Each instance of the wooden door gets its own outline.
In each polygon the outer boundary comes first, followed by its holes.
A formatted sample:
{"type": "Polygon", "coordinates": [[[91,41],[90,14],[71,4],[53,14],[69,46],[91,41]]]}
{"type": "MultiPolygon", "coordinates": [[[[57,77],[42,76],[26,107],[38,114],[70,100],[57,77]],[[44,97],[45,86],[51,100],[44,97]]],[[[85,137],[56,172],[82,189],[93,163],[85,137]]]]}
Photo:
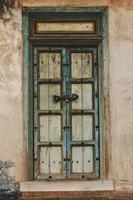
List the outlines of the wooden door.
{"type": "Polygon", "coordinates": [[[90,179],[99,177],[99,147],[98,114],[98,79],[97,56],[97,52],[96,48],[43,48],[35,48],[34,53],[34,179],[90,179]]]}

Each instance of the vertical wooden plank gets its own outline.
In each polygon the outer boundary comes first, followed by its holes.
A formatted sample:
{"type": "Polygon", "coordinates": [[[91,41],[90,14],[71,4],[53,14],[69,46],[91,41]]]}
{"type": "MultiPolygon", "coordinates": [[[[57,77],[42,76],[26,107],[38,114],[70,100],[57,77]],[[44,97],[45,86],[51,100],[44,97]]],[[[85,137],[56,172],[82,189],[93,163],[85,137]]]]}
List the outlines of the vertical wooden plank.
{"type": "Polygon", "coordinates": [[[33,107],[33,103],[32,105],[33,99],[33,90],[31,90],[31,89],[33,85],[33,81],[30,80],[34,77],[32,77],[32,68],[31,68],[33,60],[29,59],[32,55],[32,46],[30,42],[29,44],[29,23],[30,25],[29,19],[29,15],[27,9],[23,7],[22,10],[22,18],[23,42],[23,74],[24,78],[23,85],[22,90],[23,88],[23,119],[24,127],[25,127],[23,131],[25,140],[22,142],[24,143],[23,162],[24,166],[23,174],[24,179],[33,180],[33,143],[33,134],[30,133],[33,133],[33,112],[32,114],[33,107]],[[26,171],[25,169],[26,167],[26,171]]]}
{"type": "Polygon", "coordinates": [[[91,78],[92,76],[92,54],[90,53],[72,53],[71,56],[71,70],[72,78],[91,78]]]}
{"type": "MultiPolygon", "coordinates": [[[[99,112],[99,116],[100,122],[99,120],[100,125],[100,144],[103,144],[101,145],[100,146],[100,156],[101,160],[100,165],[100,173],[102,178],[107,179],[111,176],[111,151],[110,152],[111,148],[110,137],[111,137],[110,132],[110,115],[109,88],[109,50],[108,43],[109,45],[108,38],[108,10],[106,9],[105,8],[102,12],[101,24],[102,24],[100,28],[103,35],[103,40],[101,44],[99,44],[98,50],[98,54],[99,68],[98,66],[99,72],[99,105],[100,103],[99,112]]],[[[96,163],[97,171],[97,178],[99,174],[99,163],[97,159],[96,163]]],[[[99,137],[99,135],[98,137],[99,132],[97,132],[97,138],[99,137]]],[[[98,151],[96,151],[97,155],[98,157],[98,151]]]]}
{"type": "Polygon", "coordinates": [[[92,131],[93,125],[93,120],[92,115],[73,115],[72,118],[72,140],[75,141],[87,141],[92,140],[93,136],[91,135],[93,135],[92,131]]]}
{"type": "Polygon", "coordinates": [[[57,115],[46,115],[42,116],[41,114],[40,119],[40,125],[39,123],[40,127],[40,141],[49,142],[47,141],[52,142],[59,142],[61,139],[61,116],[57,115]]]}
{"type": "Polygon", "coordinates": [[[82,77],[81,74],[81,53],[72,53],[71,56],[71,72],[72,78],[81,78],[82,77]]]}
{"type": "Polygon", "coordinates": [[[39,119],[40,134],[40,141],[43,142],[43,141],[48,142],[49,140],[49,124],[48,120],[49,122],[48,116],[40,116],[39,119]]]}
{"type": "Polygon", "coordinates": [[[92,173],[93,171],[93,147],[83,147],[83,160],[84,164],[83,162],[84,169],[84,173],[92,173]]]}
{"type": "Polygon", "coordinates": [[[40,88],[39,94],[40,92],[40,99],[39,97],[40,102],[39,100],[40,110],[48,110],[49,106],[49,100],[48,95],[49,91],[48,84],[42,84],[38,87],[40,87],[39,90],[40,88]]]}
{"type": "Polygon", "coordinates": [[[54,174],[60,174],[62,171],[62,162],[61,147],[41,147],[40,150],[40,173],[47,174],[47,175],[54,174]]]}
{"type": "Polygon", "coordinates": [[[52,147],[50,151],[50,173],[53,174],[61,174],[62,172],[62,167],[61,162],[62,164],[62,158],[61,147],[52,147]]]}
{"type": "Polygon", "coordinates": [[[92,104],[93,106],[92,101],[92,84],[82,84],[82,96],[83,94],[82,101],[82,109],[92,109],[92,104]]]}
{"type": "Polygon", "coordinates": [[[60,68],[61,57],[59,53],[50,53],[44,52],[46,53],[40,53],[39,56],[39,72],[40,78],[49,79],[47,78],[52,79],[58,79],[60,78],[61,66],[60,68]]]}
{"type": "Polygon", "coordinates": [[[50,137],[49,141],[52,142],[57,142],[61,141],[61,116],[57,115],[53,116],[55,115],[51,115],[50,117],[49,115],[49,139],[50,137]]]}
{"type": "Polygon", "coordinates": [[[50,154],[49,150],[50,151],[49,147],[41,147],[40,150],[40,173],[47,174],[49,174],[49,152],[50,154]]]}
{"type": "Polygon", "coordinates": [[[74,93],[78,95],[79,97],[76,101],[72,102],[72,109],[82,109],[82,90],[81,86],[83,85],[80,84],[72,84],[72,93],[74,93]]]}
{"type": "Polygon", "coordinates": [[[82,53],[81,56],[81,61],[82,59],[81,64],[82,78],[91,78],[92,76],[92,54],[90,53],[82,53]]]}
{"type": "Polygon", "coordinates": [[[72,109],[92,109],[92,85],[90,84],[72,84],[72,93],[76,93],[79,97],[76,101],[72,102],[72,109]]]}
{"type": "Polygon", "coordinates": [[[52,79],[60,79],[60,75],[61,69],[60,65],[61,63],[61,57],[59,53],[49,53],[48,57],[49,59],[49,78],[52,79]]]}
{"type": "Polygon", "coordinates": [[[40,110],[59,110],[60,108],[60,101],[59,103],[55,103],[53,100],[53,96],[55,95],[59,95],[60,97],[60,85],[56,84],[41,84],[40,87],[40,110]]]}
{"type": "Polygon", "coordinates": [[[83,131],[83,139],[84,141],[88,141],[93,139],[93,119],[92,115],[83,115],[83,125],[82,123],[83,131]]]}
{"type": "Polygon", "coordinates": [[[72,147],[72,172],[75,173],[82,173],[83,170],[82,165],[82,147],[72,147]]]}
{"type": "Polygon", "coordinates": [[[48,57],[48,53],[40,53],[39,56],[39,77],[42,78],[49,78],[49,64],[48,57]]]}
{"type": "MultiPolygon", "coordinates": [[[[62,82],[62,94],[67,94],[68,90],[68,85],[69,87],[68,82],[69,78],[68,73],[68,65],[65,65],[69,62],[69,58],[67,53],[67,49],[65,48],[63,48],[62,55],[62,73],[63,77],[62,82]]],[[[63,130],[63,158],[70,157],[70,130],[66,128],[64,129],[63,130]]],[[[63,127],[71,126],[69,124],[69,113],[70,115],[69,108],[70,104],[66,104],[65,102],[62,103],[63,119],[63,127]]],[[[67,176],[70,172],[70,165],[69,163],[71,162],[66,162],[64,159],[63,164],[64,169],[63,171],[63,175],[64,175],[66,179],[67,177],[67,176]]]]}
{"type": "MultiPolygon", "coordinates": [[[[36,179],[38,177],[39,171],[40,170],[38,164],[38,159],[40,162],[40,158],[38,158],[38,144],[37,146],[38,140],[38,130],[39,130],[37,126],[38,124],[38,114],[37,116],[38,106],[39,108],[38,103],[39,103],[38,100],[37,96],[39,96],[38,93],[37,77],[37,70],[38,72],[37,68],[38,56],[37,48],[35,48],[34,51],[34,94],[31,98],[35,97],[34,100],[32,99],[32,103],[31,103],[32,105],[34,101],[34,120],[33,118],[33,114],[32,117],[32,122],[31,120],[29,124],[31,125],[33,121],[33,124],[34,122],[33,129],[34,133],[33,143],[34,141],[34,161],[33,159],[34,163],[34,178],[36,179]],[[35,128],[36,126],[37,128],[37,129],[35,128]]],[[[33,134],[31,134],[32,133],[33,133],[32,131],[31,133],[30,134],[33,135],[33,134]]],[[[30,86],[30,90],[31,92],[31,88],[30,86]]]]}
{"type": "Polygon", "coordinates": [[[48,99],[49,103],[49,109],[52,110],[60,110],[60,102],[56,103],[55,101],[54,103],[53,96],[56,95],[61,96],[61,89],[59,84],[49,84],[49,95],[48,99]]]}
{"type": "Polygon", "coordinates": [[[73,115],[72,118],[72,140],[75,141],[81,141],[82,139],[82,126],[83,128],[82,120],[82,116],[80,115],[73,115]]]}

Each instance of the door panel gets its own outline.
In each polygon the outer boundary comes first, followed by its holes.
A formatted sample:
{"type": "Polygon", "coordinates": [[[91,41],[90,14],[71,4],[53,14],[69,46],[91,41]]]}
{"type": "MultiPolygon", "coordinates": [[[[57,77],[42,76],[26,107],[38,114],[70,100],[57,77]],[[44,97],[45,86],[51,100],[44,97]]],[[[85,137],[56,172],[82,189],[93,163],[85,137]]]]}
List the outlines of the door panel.
{"type": "Polygon", "coordinates": [[[60,103],[57,104],[55,102],[54,104],[53,97],[55,94],[60,96],[61,94],[61,88],[59,84],[40,84],[39,88],[40,90],[40,110],[60,110],[60,103]]]}
{"type": "Polygon", "coordinates": [[[87,147],[84,147],[83,150],[83,158],[84,166],[83,164],[84,168],[82,169],[84,169],[84,173],[93,173],[93,162],[94,164],[93,157],[94,157],[93,152],[93,147],[89,147],[91,146],[87,147]]]}
{"type": "Polygon", "coordinates": [[[42,115],[39,117],[40,133],[40,141],[43,142],[60,142],[61,140],[61,116],[59,115],[56,116],[52,115],[42,115]]]}
{"type": "Polygon", "coordinates": [[[93,139],[93,116],[91,115],[72,115],[72,141],[88,141],[93,139]]]}
{"type": "Polygon", "coordinates": [[[34,179],[94,179],[99,177],[99,131],[98,108],[98,69],[95,64],[97,61],[97,48],[52,48],[40,47],[34,49],[34,95],[34,161],[34,179]]]}
{"type": "Polygon", "coordinates": [[[65,134],[65,130],[62,128],[65,126],[65,122],[64,118],[65,114],[65,110],[64,106],[61,101],[56,103],[53,95],[62,96],[63,90],[63,79],[64,75],[62,73],[62,48],[55,49],[57,48],[35,48],[34,53],[34,92],[35,96],[34,101],[34,179],[51,179],[55,178],[59,179],[66,178],[66,165],[63,159],[66,158],[66,151],[63,147],[66,141],[65,134]]]}
{"type": "Polygon", "coordinates": [[[76,101],[72,102],[72,109],[92,109],[92,84],[72,84],[72,93],[78,94],[79,98],[76,101]]]}
{"type": "Polygon", "coordinates": [[[41,147],[40,152],[40,173],[43,174],[47,174],[51,175],[56,174],[61,174],[62,172],[62,164],[61,166],[62,160],[62,152],[60,147],[41,147]]]}
{"type": "Polygon", "coordinates": [[[92,54],[90,53],[72,53],[71,56],[71,77],[74,78],[91,78],[92,76],[92,54]]]}
{"type": "Polygon", "coordinates": [[[95,128],[98,124],[98,99],[95,94],[98,92],[98,81],[97,83],[98,78],[97,69],[94,63],[96,63],[96,51],[93,49],[84,49],[80,48],[76,49],[69,49],[69,56],[71,61],[70,72],[71,70],[70,85],[70,94],[75,94],[79,97],[74,101],[69,104],[69,111],[71,112],[71,116],[69,122],[71,126],[69,148],[72,150],[68,153],[72,160],[69,164],[70,171],[68,177],[69,178],[88,179],[98,177],[98,172],[97,167],[98,163],[95,159],[99,157],[98,149],[97,144],[98,146],[98,133],[95,128]]]}
{"type": "Polygon", "coordinates": [[[39,56],[39,74],[40,78],[47,79],[60,79],[61,70],[60,66],[61,62],[61,57],[60,53],[52,53],[48,52],[50,53],[44,52],[46,53],[40,53],[39,56]]]}
{"type": "Polygon", "coordinates": [[[88,173],[93,173],[93,147],[88,147],[84,146],[86,147],[72,147],[72,173],[77,173],[81,174],[88,173]]]}

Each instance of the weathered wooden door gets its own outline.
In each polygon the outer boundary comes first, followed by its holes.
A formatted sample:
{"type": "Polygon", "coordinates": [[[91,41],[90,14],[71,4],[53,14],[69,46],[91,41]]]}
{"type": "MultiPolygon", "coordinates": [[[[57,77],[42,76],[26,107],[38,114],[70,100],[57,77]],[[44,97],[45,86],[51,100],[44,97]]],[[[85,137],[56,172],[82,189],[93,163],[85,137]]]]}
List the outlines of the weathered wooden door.
{"type": "Polygon", "coordinates": [[[34,179],[94,179],[99,177],[99,133],[98,110],[98,78],[97,55],[97,48],[50,48],[42,47],[34,49],[34,179]]]}

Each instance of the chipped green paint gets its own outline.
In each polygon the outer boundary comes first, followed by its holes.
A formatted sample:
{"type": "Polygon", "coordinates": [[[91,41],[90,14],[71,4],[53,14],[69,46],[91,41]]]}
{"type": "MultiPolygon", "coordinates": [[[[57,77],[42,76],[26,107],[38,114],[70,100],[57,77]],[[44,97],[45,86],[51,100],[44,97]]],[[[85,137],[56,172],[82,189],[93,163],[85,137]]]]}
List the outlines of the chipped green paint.
{"type": "Polygon", "coordinates": [[[24,45],[23,51],[24,59],[23,78],[23,113],[24,131],[24,138],[25,156],[25,164],[27,167],[27,171],[25,174],[29,180],[32,180],[33,178],[33,139],[32,135],[33,131],[33,122],[32,108],[33,110],[32,101],[32,96],[33,98],[32,89],[32,84],[31,80],[32,80],[31,74],[30,61],[30,55],[31,47],[28,40],[29,34],[29,25],[28,12],[25,10],[23,10],[23,47],[24,45]]]}

